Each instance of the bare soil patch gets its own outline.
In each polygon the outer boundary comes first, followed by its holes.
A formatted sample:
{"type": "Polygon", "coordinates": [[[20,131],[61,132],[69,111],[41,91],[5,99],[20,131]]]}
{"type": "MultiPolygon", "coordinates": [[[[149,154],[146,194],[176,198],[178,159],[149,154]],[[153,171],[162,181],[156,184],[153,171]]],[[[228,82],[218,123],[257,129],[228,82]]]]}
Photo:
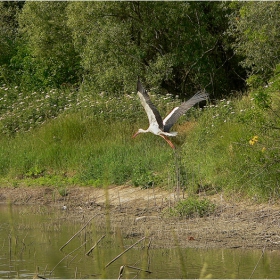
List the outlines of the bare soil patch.
{"type": "Polygon", "coordinates": [[[248,248],[257,249],[261,248],[272,249],[280,249],[280,201],[263,204],[258,204],[252,201],[240,201],[240,199],[225,199],[221,193],[209,197],[217,206],[216,212],[211,216],[200,218],[185,218],[171,217],[165,214],[167,209],[175,205],[177,197],[174,192],[169,192],[159,188],[151,189],[144,189],[127,186],[112,186],[106,190],[87,187],[69,187],[67,191],[68,195],[62,197],[56,188],[48,188],[44,187],[32,188],[21,187],[17,188],[0,188],[0,203],[8,203],[24,205],[38,205],[67,211],[69,219],[89,218],[98,213],[95,223],[103,227],[106,223],[106,212],[110,220],[111,231],[121,231],[124,236],[129,237],[148,236],[152,238],[152,247],[170,247],[178,245],[182,247],[203,248],[248,248]]]}

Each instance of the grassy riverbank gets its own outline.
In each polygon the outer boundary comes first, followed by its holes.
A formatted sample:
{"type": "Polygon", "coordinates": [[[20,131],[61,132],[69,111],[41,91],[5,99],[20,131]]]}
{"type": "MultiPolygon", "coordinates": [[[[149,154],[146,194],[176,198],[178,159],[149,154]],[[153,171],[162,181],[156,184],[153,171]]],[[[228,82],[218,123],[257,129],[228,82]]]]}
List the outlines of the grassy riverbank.
{"type": "MultiPolygon", "coordinates": [[[[177,148],[175,152],[159,137],[152,135],[142,135],[132,140],[131,135],[140,127],[147,128],[147,118],[135,93],[121,97],[110,97],[103,94],[92,96],[89,89],[82,89],[78,92],[68,90],[62,91],[36,92],[26,95],[17,89],[2,86],[0,91],[2,106],[1,112],[0,167],[0,181],[3,186],[40,185],[61,187],[71,185],[87,185],[97,187],[126,184],[148,187],[153,186],[171,187],[180,186],[192,193],[202,190],[210,192],[231,191],[259,199],[279,196],[279,162],[280,146],[279,134],[280,120],[279,113],[280,103],[279,94],[273,86],[263,89],[264,93],[268,92],[272,102],[261,103],[260,92],[256,91],[230,100],[216,100],[202,109],[192,108],[173,130],[180,132],[174,141],[177,148]]],[[[168,96],[153,95],[153,99],[163,114],[169,112],[179,101],[168,96]]]]}

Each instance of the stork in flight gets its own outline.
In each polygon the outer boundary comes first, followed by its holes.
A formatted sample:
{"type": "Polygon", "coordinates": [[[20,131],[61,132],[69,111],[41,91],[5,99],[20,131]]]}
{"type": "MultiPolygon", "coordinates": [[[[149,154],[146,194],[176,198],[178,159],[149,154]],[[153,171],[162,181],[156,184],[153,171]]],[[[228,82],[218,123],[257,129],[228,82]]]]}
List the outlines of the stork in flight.
{"type": "Polygon", "coordinates": [[[149,127],[145,130],[140,128],[133,136],[134,139],[138,134],[150,132],[161,137],[169,144],[172,149],[176,149],[173,144],[166,136],[176,136],[178,132],[170,132],[171,127],[174,125],[179,118],[181,116],[193,106],[197,103],[204,100],[208,99],[208,94],[205,92],[198,92],[191,98],[187,101],[183,103],[178,107],[175,107],[163,120],[160,114],[155,106],[151,101],[149,96],[147,92],[143,87],[140,81],[138,79],[137,88],[137,93],[140,99],[141,103],[145,110],[147,114],[149,121],[149,127]]]}

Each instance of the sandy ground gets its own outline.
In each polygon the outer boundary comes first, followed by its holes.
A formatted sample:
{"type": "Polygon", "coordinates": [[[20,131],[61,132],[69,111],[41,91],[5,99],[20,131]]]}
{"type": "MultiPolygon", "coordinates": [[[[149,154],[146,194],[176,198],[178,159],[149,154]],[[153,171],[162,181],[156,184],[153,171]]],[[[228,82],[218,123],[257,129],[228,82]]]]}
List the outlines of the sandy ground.
{"type": "Polygon", "coordinates": [[[178,198],[177,194],[160,189],[144,189],[127,186],[112,186],[106,190],[87,187],[69,187],[67,196],[62,197],[55,188],[40,187],[36,188],[0,188],[0,203],[8,203],[24,205],[44,205],[51,208],[60,209],[66,208],[68,219],[78,219],[82,216],[88,218],[95,216],[95,223],[105,227],[106,221],[106,213],[109,213],[111,227],[112,231],[121,231],[125,237],[152,237],[152,247],[169,247],[176,246],[198,248],[248,248],[257,249],[261,248],[280,249],[280,201],[263,204],[258,204],[253,201],[240,201],[240,199],[229,198],[225,199],[221,193],[207,197],[217,205],[215,213],[207,217],[181,218],[166,216],[166,210],[174,205],[178,198]]]}

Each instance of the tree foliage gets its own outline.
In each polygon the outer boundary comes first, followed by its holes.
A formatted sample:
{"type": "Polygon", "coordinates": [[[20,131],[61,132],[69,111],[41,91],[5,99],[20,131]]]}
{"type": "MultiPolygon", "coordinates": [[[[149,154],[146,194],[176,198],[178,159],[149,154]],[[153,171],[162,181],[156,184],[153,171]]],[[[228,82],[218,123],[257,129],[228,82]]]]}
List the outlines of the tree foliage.
{"type": "Polygon", "coordinates": [[[250,75],[257,75],[250,81],[252,86],[257,86],[266,82],[270,79],[275,69],[276,65],[280,63],[280,2],[274,2],[250,1],[248,2],[242,2],[231,16],[229,33],[235,37],[235,41],[233,44],[234,49],[242,58],[241,65],[248,70],[250,75]]]}
{"type": "Polygon", "coordinates": [[[65,10],[68,4],[67,2],[26,2],[19,17],[20,46],[19,44],[17,56],[12,61],[20,74],[21,78],[20,82],[29,87],[58,87],[65,83],[75,83],[79,74],[79,60],[78,55],[75,51],[73,46],[71,33],[66,24],[66,14],[65,10]]]}
{"type": "Polygon", "coordinates": [[[185,97],[204,87],[216,98],[244,88],[247,75],[256,75],[251,81],[266,81],[272,77],[274,68],[279,62],[279,4],[275,2],[173,2],[143,1],[99,2],[94,1],[54,2],[50,1],[36,2],[29,1],[25,2],[1,2],[0,44],[1,56],[0,60],[1,82],[15,83],[29,89],[54,87],[58,88],[63,85],[86,84],[95,92],[106,92],[110,94],[120,94],[135,90],[135,83],[138,75],[147,86],[158,92],[168,92],[185,97]]]}
{"type": "Polygon", "coordinates": [[[0,77],[5,83],[9,81],[9,72],[10,60],[16,53],[16,41],[18,24],[17,21],[17,15],[22,5],[21,3],[13,2],[5,2],[1,1],[0,4],[0,54],[1,52],[0,61],[0,77]]]}
{"type": "Polygon", "coordinates": [[[83,69],[87,72],[87,79],[93,81],[98,90],[110,91],[131,89],[135,82],[135,77],[140,76],[146,80],[146,84],[157,89],[164,88],[170,92],[180,94],[192,92],[208,85],[212,92],[223,93],[230,91],[230,87],[240,86],[240,80],[238,85],[234,86],[233,71],[237,64],[234,60],[230,60],[232,53],[224,45],[226,41],[222,36],[227,27],[225,15],[228,11],[224,4],[194,3],[182,2],[178,3],[168,2],[163,3],[157,2],[72,2],[68,8],[68,24],[72,30],[76,48],[81,51],[83,69]],[[80,14],[77,20],[76,14],[80,14]]]}

